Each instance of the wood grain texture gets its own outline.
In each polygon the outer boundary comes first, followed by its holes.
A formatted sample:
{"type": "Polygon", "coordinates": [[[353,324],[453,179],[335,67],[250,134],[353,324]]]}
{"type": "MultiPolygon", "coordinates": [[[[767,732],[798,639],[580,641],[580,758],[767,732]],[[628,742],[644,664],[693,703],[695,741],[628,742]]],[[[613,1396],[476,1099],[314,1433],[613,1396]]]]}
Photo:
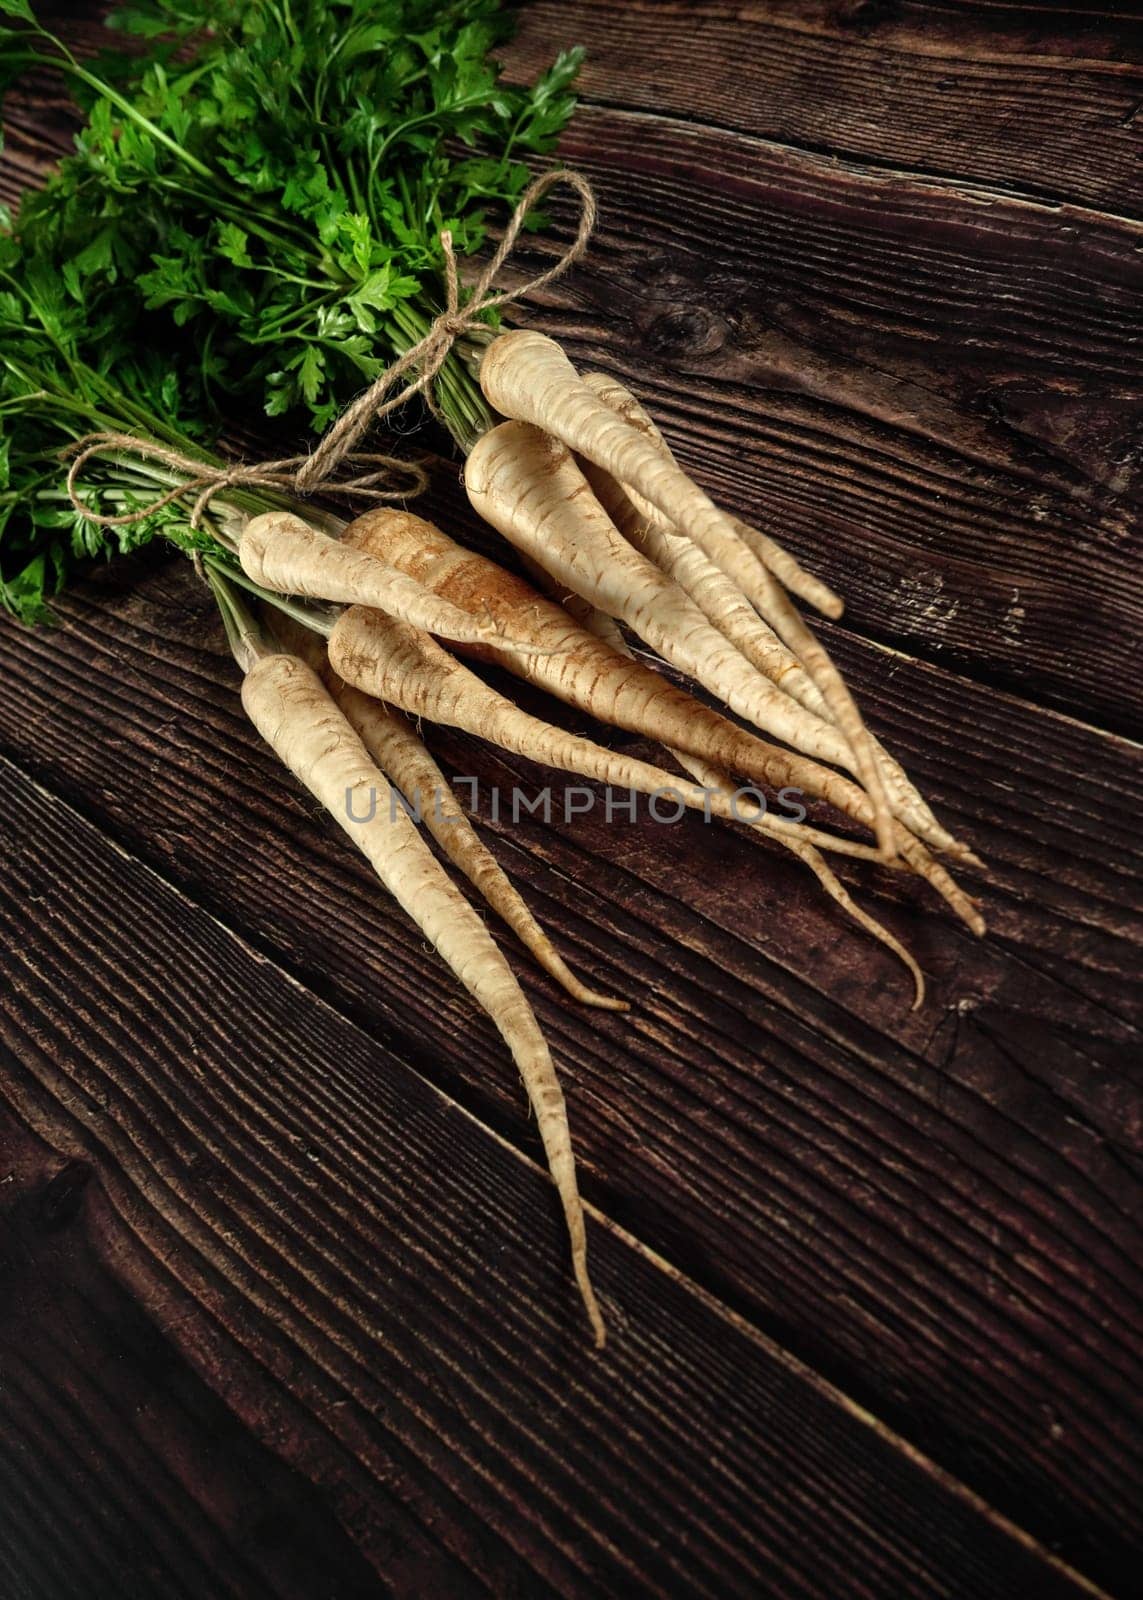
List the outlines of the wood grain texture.
{"type": "MultiPolygon", "coordinates": [[[[605,826],[601,818],[493,829],[499,856],[586,975],[635,1002],[629,1020],[569,1010],[536,973],[521,969],[569,1088],[584,1186],[589,1198],[727,1303],[832,1377],[994,1502],[1113,1587],[1124,1580],[1140,1530],[1132,1492],[1143,1444],[1132,1417],[1140,1383],[1138,1230],[1143,1128],[1139,1113],[1138,864],[1139,762],[1118,741],[856,644],[842,658],[874,722],[998,872],[984,894],[994,936],[978,943],[903,882],[849,880],[919,953],[934,986],[930,1007],[912,1018],[896,964],[841,922],[785,862],[718,829],[605,826]]],[[[66,603],[67,625],[53,635],[0,629],[0,744],[320,994],[519,1145],[531,1148],[526,1114],[495,1040],[328,825],[297,795],[243,722],[206,594],[184,574],[158,573],[141,586],[119,577],[66,603]]],[[[430,740],[450,769],[529,792],[551,778],[449,735],[430,740]]]]}
{"type": "Polygon", "coordinates": [[[1143,150],[1143,52],[1136,8],[1092,7],[1087,16],[1075,8],[1011,4],[883,3],[879,0],[757,0],[745,5],[716,0],[641,0],[616,6],[605,0],[535,0],[522,10],[522,28],[509,60],[516,75],[533,74],[550,61],[556,40],[577,40],[589,47],[581,87],[590,101],[720,126],[788,145],[1037,196],[1053,202],[1072,201],[1119,213],[1141,215],[1140,161],[1143,150]]]}
{"type": "MultiPolygon", "coordinates": [[[[773,529],[847,598],[847,628],[1133,736],[1143,736],[1143,702],[1131,644],[1143,623],[1138,574],[1143,425],[1143,221],[983,191],[976,185],[847,160],[669,116],[593,105],[589,93],[560,150],[598,184],[604,217],[588,264],[525,319],[563,335],[576,359],[616,371],[649,399],[686,465],[726,504],[773,529]]],[[[995,6],[954,13],[968,29],[963,48],[985,53],[980,30],[1002,55],[1032,30],[1064,59],[1094,31],[1112,56],[1130,48],[1103,24],[1087,32],[1073,15],[1054,33],[1036,13],[995,6]]],[[[14,106],[7,197],[68,139],[53,99],[44,141],[43,85],[14,106]]],[[[596,39],[595,17],[561,5],[525,9],[521,39],[506,57],[518,73],[569,40],[577,23],[596,39]]],[[[667,36],[706,37],[706,6],[661,6],[667,36]]],[[[825,20],[794,24],[785,10],[774,25],[783,37],[821,39],[825,20]]],[[[755,48],[732,49],[719,23],[707,43],[738,66],[755,48]]],[[[855,28],[829,15],[857,52],[863,27],[887,20],[879,7],[855,28]]],[[[1011,142],[1010,117],[989,100],[1001,147],[1011,142]]],[[[1063,111],[1051,120],[1082,150],[1086,140],[1063,111]]],[[[758,7],[745,10],[752,40],[768,31],[758,7]]],[[[92,50],[100,30],[89,22],[77,35],[92,50]]],[[[599,49],[607,60],[609,27],[599,20],[599,49]]],[[[685,113],[662,84],[664,110],[685,113]]]]}
{"type": "Polygon", "coordinates": [[[382,1592],[377,1576],[303,1478],[254,1440],[125,1290],[83,1218],[99,1174],[84,1160],[63,1160],[6,1114],[0,1121],[0,1360],[2,1367],[0,1490],[4,1528],[0,1543],[8,1600],[68,1600],[72,1596],[217,1596],[222,1600],[263,1600],[268,1593],[301,1600],[324,1594],[343,1600],[372,1600],[382,1592]]]}
{"type": "Polygon", "coordinates": [[[560,149],[597,184],[603,219],[588,263],[524,313],[529,323],[561,336],[578,363],[614,371],[642,392],[687,466],[717,498],[781,537],[847,599],[847,628],[1128,733],[1143,726],[1132,643],[1143,621],[1138,579],[1139,471],[1143,456],[1143,226],[970,192],[943,183],[880,172],[685,123],[583,106],[560,149]]]}
{"type": "MultiPolygon", "coordinates": [[[[846,880],[922,957],[932,1002],[913,1018],[893,959],[835,916],[795,864],[698,824],[488,823],[487,788],[552,778],[449,735],[431,740],[446,767],[479,776],[489,840],[573,962],[635,1003],[626,1020],[575,1012],[516,957],[567,1082],[597,1267],[619,1334],[602,1368],[584,1356],[555,1213],[522,1097],[493,1032],[244,724],[208,597],[188,576],[143,560],[79,589],[50,634],[0,626],[0,749],[67,803],[0,773],[0,964],[6,984],[0,1082],[17,1111],[0,1137],[1,1201],[17,1251],[0,1337],[20,1386],[0,1389],[0,1494],[21,1532],[0,1544],[0,1577],[20,1600],[60,1600],[128,1559],[139,1594],[248,1592],[494,1594],[1056,1595],[1076,1584],[997,1520],[1005,1515],[1124,1600],[1138,1590],[1143,1342],[1139,750],[1093,726],[1137,729],[1140,228],[1113,197],[1131,158],[1137,24],[1123,5],[614,6],[542,1],[525,9],[513,71],[588,33],[588,100],[564,147],[598,182],[605,216],[590,264],[527,315],[639,389],[697,474],[726,501],[774,526],[851,600],[843,628],[822,630],[880,732],[996,872],[983,891],[991,938],[974,942],[909,881],[853,870],[846,880]],[[641,18],[642,51],[621,83],[624,41],[641,18]],[[172,1380],[154,1382],[145,1353],[160,1346],[172,1380]],[[136,1431],[122,1417],[139,1405],[162,1421],[136,1431]],[[872,1429],[828,1383],[870,1410],[872,1429]]],[[[15,104],[0,193],[10,199],[69,138],[62,101],[46,81],[15,104]]],[[[444,481],[432,507],[467,538],[473,525],[444,481]]],[[[97,7],[70,5],[69,37],[92,49],[97,7]]]]}
{"type": "MultiPolygon", "coordinates": [[[[7,764],[0,768],[0,831],[8,861],[0,902],[8,1002],[0,1030],[9,1059],[3,1087],[21,1122],[69,1162],[94,1169],[82,1196],[84,1245],[157,1314],[179,1351],[221,1388],[246,1425],[312,1478],[379,1571],[378,1591],[407,1595],[783,1595],[846,1591],[856,1562],[868,1596],[1080,1596],[1084,1587],[768,1343],[614,1230],[592,1227],[595,1272],[617,1336],[604,1356],[590,1354],[575,1321],[550,1190],[537,1168],[518,1159],[410,1069],[297,986],[7,764]],[[203,988],[212,994],[212,1021],[202,1019],[203,988]]],[[[83,1419],[51,1402],[56,1425],[102,1430],[111,1456],[125,1424],[88,1393],[98,1378],[84,1372],[83,1419]]],[[[143,1593],[207,1593],[176,1551],[157,1551],[143,1593]]],[[[19,1426],[21,1405],[48,1407],[31,1379],[3,1395],[19,1426]]],[[[55,1594],[41,1565],[29,1575],[41,1594],[55,1594]]],[[[105,1462],[99,1492],[113,1494],[117,1473],[105,1462]]]]}

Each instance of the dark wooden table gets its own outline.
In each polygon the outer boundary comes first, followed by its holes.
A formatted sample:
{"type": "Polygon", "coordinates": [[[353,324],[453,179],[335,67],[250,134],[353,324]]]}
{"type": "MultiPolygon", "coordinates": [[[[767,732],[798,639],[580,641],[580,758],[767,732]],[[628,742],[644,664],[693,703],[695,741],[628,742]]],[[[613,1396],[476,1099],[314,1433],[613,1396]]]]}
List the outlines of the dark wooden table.
{"type": "MultiPolygon", "coordinates": [[[[628,1018],[577,1013],[520,961],[567,1086],[611,1344],[599,1359],[587,1349],[533,1125],[495,1035],[245,724],[210,600],[185,571],[156,563],[109,571],[68,598],[55,632],[0,628],[0,946],[5,988],[0,1026],[0,1586],[12,1600],[123,1597],[753,1596],[1030,1597],[1143,1594],[1140,941],[1139,584],[1143,80],[1140,24],[1128,5],[661,3],[544,0],[526,7],[510,70],[531,70],[563,43],[586,42],[585,100],[563,149],[599,186],[603,219],[590,261],[526,316],[644,394],[699,479],[786,540],[850,601],[844,624],[823,630],[879,730],[993,871],[981,888],[991,933],[978,943],[912,885],[860,870],[846,878],[923,959],[931,998],[915,1016],[894,960],[834,914],[797,867],[714,828],[540,821],[487,828],[497,853],[583,972],[633,1002],[628,1018]]],[[[2,183],[9,199],[67,136],[62,108],[43,93],[14,107],[2,183]]],[[[452,771],[509,784],[538,774],[451,735],[432,742],[452,771]]],[[[464,523],[454,486],[444,484],[435,509],[464,523]]]]}

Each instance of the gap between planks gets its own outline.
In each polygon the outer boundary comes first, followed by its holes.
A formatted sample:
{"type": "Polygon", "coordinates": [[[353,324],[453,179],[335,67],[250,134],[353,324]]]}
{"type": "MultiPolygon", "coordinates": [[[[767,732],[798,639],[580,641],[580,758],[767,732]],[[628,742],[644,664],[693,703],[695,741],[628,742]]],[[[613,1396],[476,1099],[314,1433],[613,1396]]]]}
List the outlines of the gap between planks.
{"type": "Polygon", "coordinates": [[[733,125],[676,110],[669,113],[653,112],[593,94],[578,97],[576,116],[595,111],[611,117],[627,119],[649,129],[659,128],[718,134],[779,157],[789,157],[871,183],[894,181],[943,194],[985,207],[998,203],[1068,219],[1068,223],[1110,226],[1140,239],[1143,248],[1143,218],[1090,206],[1062,198],[1055,199],[1017,185],[1009,187],[917,166],[900,166],[891,160],[860,153],[833,153],[828,147],[805,142],[792,143],[751,133],[733,125]]]}
{"type": "MultiPolygon", "coordinates": [[[[950,172],[896,164],[890,159],[855,152],[834,154],[828,147],[807,142],[786,142],[751,133],[729,124],[679,111],[659,114],[596,95],[581,95],[577,104],[577,115],[593,111],[630,120],[642,126],[716,133],[781,157],[787,156],[871,182],[896,181],[942,192],[982,206],[1003,203],[1066,218],[1069,222],[1117,227],[1143,240],[1143,219],[1038,193],[1018,185],[1006,186],[982,182],[950,172]]],[[[32,142],[34,126],[23,117],[6,120],[4,126],[16,140],[0,142],[0,195],[8,194],[14,204],[25,188],[36,187],[70,151],[69,137],[78,127],[70,102],[60,102],[58,126],[51,131],[60,138],[59,148],[47,142],[34,159],[14,148],[17,142],[32,142]]],[[[31,110],[43,109],[40,102],[32,102],[31,110]]]]}
{"type": "Polygon", "coordinates": [[[810,617],[811,624],[817,631],[844,633],[882,655],[901,661],[923,673],[941,677],[953,692],[962,684],[977,690],[985,689],[1000,702],[1046,718],[1082,733],[1143,755],[1143,740],[1137,740],[1126,734],[1088,721],[1074,714],[1019,694],[1012,690],[980,678],[975,678],[932,659],[916,655],[852,627],[845,627],[844,615],[840,622],[830,622],[816,616],[810,617]]]}
{"type": "MultiPolygon", "coordinates": [[[[1066,56],[1005,50],[994,52],[974,48],[970,59],[959,42],[942,44],[938,35],[909,30],[908,22],[900,29],[893,28],[894,17],[871,17],[883,30],[867,39],[855,31],[833,36],[835,43],[844,40],[846,47],[882,57],[892,54],[929,60],[980,63],[1005,67],[1024,66],[1040,70],[1088,72],[1106,76],[1135,76],[1137,64],[1107,56],[1066,56]]],[[[763,0],[727,5],[723,12],[693,6],[690,0],[650,0],[635,0],[628,9],[646,14],[660,5],[663,11],[677,18],[689,20],[697,8],[699,21],[759,23],[777,32],[815,40],[830,39],[827,28],[832,19],[822,15],[822,5],[799,0],[786,12],[763,0]]],[[[1020,0],[986,0],[974,9],[1044,15],[1044,7],[1020,0]]],[[[1117,17],[1114,5],[1103,9],[1065,4],[1058,7],[1059,13],[1083,16],[1086,20],[1117,17]]],[[[886,6],[880,9],[890,13],[901,7],[886,6]]],[[[934,9],[956,10],[953,6],[934,9]]]]}
{"type": "MultiPolygon", "coordinates": [[[[907,1459],[924,1475],[1038,1560],[1097,1600],[1114,1600],[1111,1595],[897,1432],[868,1409],[601,1209],[585,1198],[584,1210],[621,1245],[639,1254],[654,1271],[666,1277],[788,1374],[805,1383],[827,1403],[839,1408],[893,1451],[907,1459]]],[[[124,846],[106,828],[83,814],[51,787],[37,780],[18,762],[0,754],[0,764],[50,805],[95,831],[106,846],[153,881],[175,901],[191,905],[248,957],[306,997],[307,1004],[353,1031],[367,1047],[372,1042],[363,1028],[349,1015],[304,984],[289,969],[257,947],[197,899],[124,846]]],[[[402,1066],[436,1097],[530,1172],[548,1181],[545,1167],[402,1057],[402,1066]]]]}

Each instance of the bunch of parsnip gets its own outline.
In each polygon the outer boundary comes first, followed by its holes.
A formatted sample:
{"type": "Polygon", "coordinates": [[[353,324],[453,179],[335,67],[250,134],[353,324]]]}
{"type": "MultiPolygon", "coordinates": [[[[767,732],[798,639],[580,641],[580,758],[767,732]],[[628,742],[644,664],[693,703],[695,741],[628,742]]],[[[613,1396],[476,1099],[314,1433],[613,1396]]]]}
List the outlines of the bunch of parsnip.
{"type": "Polygon", "coordinates": [[[842,603],[774,540],[719,509],[683,471],[637,400],[610,377],[578,374],[558,345],[533,331],[502,332],[495,295],[433,347],[444,304],[456,305],[455,257],[482,247],[487,204],[517,200],[529,175],[511,153],[545,150],[571,110],[572,52],[528,90],[503,90],[488,52],[504,30],[496,0],[384,0],[384,25],[368,0],[303,0],[287,9],[236,0],[141,0],[122,15],[149,39],[167,30],[179,47],[120,61],[110,82],[76,61],[19,0],[0,0],[18,26],[0,30],[0,72],[53,61],[80,82],[91,103],[78,149],[0,244],[0,599],[32,621],[81,559],[162,536],[195,558],[214,590],[254,725],[293,773],[328,809],[504,1036],[528,1092],[568,1225],[575,1273],[598,1344],[605,1328],[587,1273],[585,1233],[563,1096],[544,1037],[505,957],[426,841],[417,820],[547,971],[580,1003],[624,1009],[573,976],[473,829],[408,717],[459,728],[545,766],[648,795],[671,789],[686,805],[795,853],[837,904],[909,966],[920,1005],[924,981],[910,953],[846,893],[823,852],[887,863],[919,875],[978,933],[983,921],[933,852],[973,864],[874,735],[794,599],[837,618],[842,603]],[[537,585],[460,546],[434,525],[400,508],[372,509],[347,524],[299,496],[310,457],[236,475],[208,446],[219,396],[257,385],[272,416],[301,411],[322,424],[396,360],[413,361],[410,378],[466,455],[465,486],[477,513],[513,546],[537,585]],[[687,776],[606,748],[526,712],[457,657],[492,661],[564,703],[657,744],[687,776]],[[763,797],[791,788],[831,806],[869,841],[770,811],[763,797]],[[647,654],[685,674],[728,715],[675,685],[647,654]],[[752,811],[735,796],[742,781],[761,792],[752,811]],[[61,446],[73,451],[72,479],[58,461],[61,446]],[[455,154],[482,139],[488,152],[455,154]]]}
{"type": "MultiPolygon", "coordinates": [[[[585,1237],[562,1095],[536,1024],[495,945],[443,877],[408,822],[378,816],[363,830],[347,821],[346,796],[379,781],[378,768],[416,804],[445,781],[406,724],[395,735],[391,709],[460,729],[544,765],[647,794],[669,788],[694,809],[742,821],[733,793],[743,777],[764,790],[799,789],[874,832],[869,845],[758,808],[748,831],[786,846],[808,865],[831,896],[910,966],[920,1005],[924,981],[909,952],[853,902],[824,861],[822,850],[896,863],[926,879],[975,932],[984,931],[979,913],[928,847],[973,860],[940,825],[897,763],[868,732],[835,666],[794,608],[785,585],[837,615],[839,602],[772,540],[721,512],[682,471],[634,397],[609,379],[578,376],[559,346],[542,335],[518,330],[489,344],[478,371],[485,398],[509,419],[490,428],[473,446],[464,471],[470,502],[524,556],[548,594],[459,545],[428,521],[395,508],[368,512],[333,536],[294,511],[271,511],[246,522],[235,550],[248,583],[278,596],[326,645],[325,654],[269,653],[244,639],[235,653],[247,672],[243,699],[254,721],[294,772],[338,816],[392,890],[492,1016],[512,1049],[533,1105],[568,1223],[575,1271],[599,1343],[604,1329],[587,1276],[585,1237]],[[696,782],[604,748],[525,712],[456,659],[473,651],[598,719],[660,743],[696,782]],[[743,719],[734,722],[682,690],[629,651],[623,625],[743,719]],[[743,722],[784,742],[763,740],[743,722]]],[[[469,831],[453,835],[453,857],[576,999],[614,1005],[572,981],[469,831]]]]}

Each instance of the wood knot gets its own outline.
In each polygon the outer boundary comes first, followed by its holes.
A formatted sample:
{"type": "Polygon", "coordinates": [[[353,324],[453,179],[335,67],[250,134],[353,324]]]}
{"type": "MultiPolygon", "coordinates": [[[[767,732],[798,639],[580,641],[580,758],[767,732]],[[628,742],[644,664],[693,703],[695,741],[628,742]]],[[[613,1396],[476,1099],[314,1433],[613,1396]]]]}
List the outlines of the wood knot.
{"type": "Polygon", "coordinates": [[[645,335],[648,346],[657,354],[671,356],[690,356],[710,354],[721,348],[726,341],[727,329],[725,321],[704,307],[687,306],[667,310],[658,314],[648,326],[645,335]]]}
{"type": "Polygon", "coordinates": [[[66,1163],[46,1184],[40,1194],[34,1217],[34,1225],[41,1233],[53,1233],[73,1222],[81,1209],[83,1192],[93,1175],[93,1170],[87,1162],[75,1160],[66,1163]]]}
{"type": "Polygon", "coordinates": [[[895,20],[900,10],[899,0],[842,0],[836,9],[835,16],[839,25],[860,30],[867,30],[880,24],[895,20]]]}

